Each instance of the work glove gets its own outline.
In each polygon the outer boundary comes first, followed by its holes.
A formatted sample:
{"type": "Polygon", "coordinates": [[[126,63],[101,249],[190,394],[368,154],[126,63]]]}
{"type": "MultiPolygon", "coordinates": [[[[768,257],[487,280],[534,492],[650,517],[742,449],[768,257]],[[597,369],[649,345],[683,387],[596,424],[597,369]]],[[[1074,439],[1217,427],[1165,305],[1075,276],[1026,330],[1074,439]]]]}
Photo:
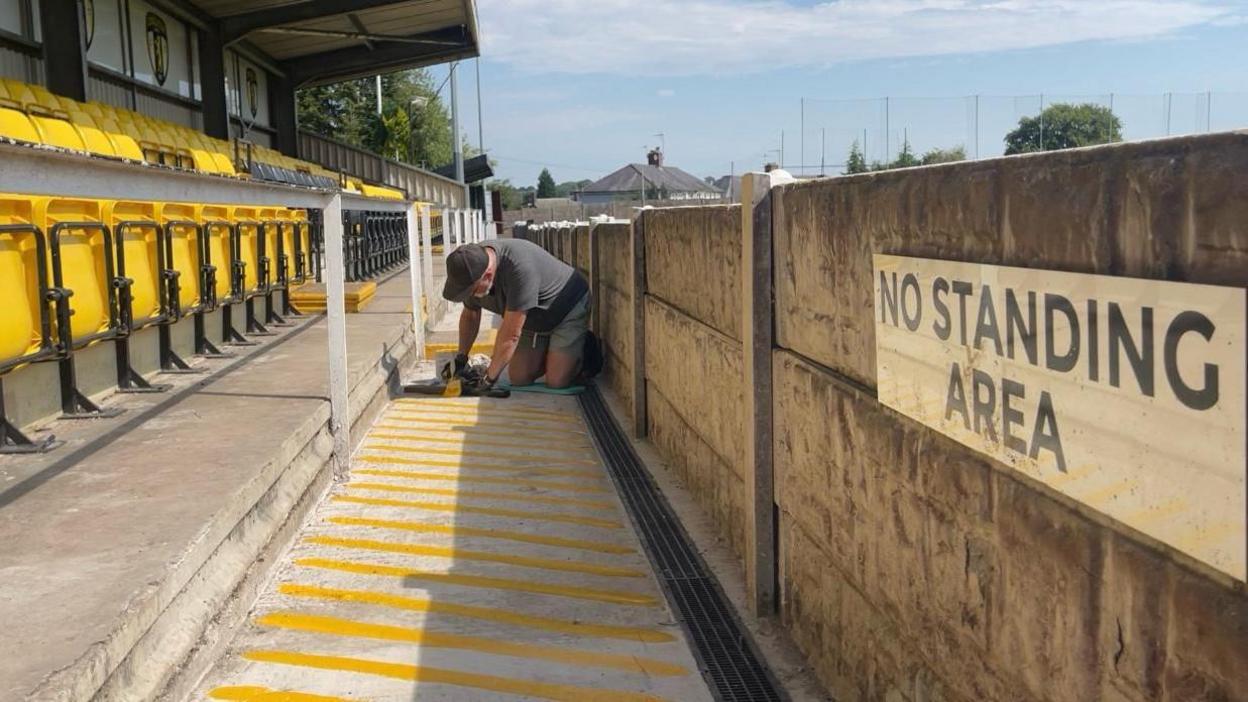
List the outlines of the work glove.
{"type": "Polygon", "coordinates": [[[469,358],[467,354],[457,354],[454,359],[453,376],[459,378],[468,383],[472,383],[478,381],[481,377],[481,372],[477,369],[469,365],[469,358]]]}
{"type": "Polygon", "coordinates": [[[472,381],[465,380],[460,393],[464,396],[475,397],[506,398],[510,397],[510,390],[505,388],[498,387],[495,380],[490,380],[486,374],[478,374],[477,378],[472,381]]]}

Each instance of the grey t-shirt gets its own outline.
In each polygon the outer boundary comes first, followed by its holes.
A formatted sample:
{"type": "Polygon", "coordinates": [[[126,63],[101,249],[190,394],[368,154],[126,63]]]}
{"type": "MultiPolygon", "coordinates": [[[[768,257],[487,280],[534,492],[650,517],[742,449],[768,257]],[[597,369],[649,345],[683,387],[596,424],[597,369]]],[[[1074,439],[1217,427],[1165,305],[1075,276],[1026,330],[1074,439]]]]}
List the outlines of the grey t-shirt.
{"type": "Polygon", "coordinates": [[[558,325],[589,288],[579,272],[556,258],[534,243],[521,239],[498,239],[484,245],[495,251],[498,258],[498,265],[492,288],[485,297],[471,297],[463,303],[466,308],[478,310],[484,308],[501,315],[508,310],[527,312],[524,329],[541,332],[549,331],[558,325]]]}

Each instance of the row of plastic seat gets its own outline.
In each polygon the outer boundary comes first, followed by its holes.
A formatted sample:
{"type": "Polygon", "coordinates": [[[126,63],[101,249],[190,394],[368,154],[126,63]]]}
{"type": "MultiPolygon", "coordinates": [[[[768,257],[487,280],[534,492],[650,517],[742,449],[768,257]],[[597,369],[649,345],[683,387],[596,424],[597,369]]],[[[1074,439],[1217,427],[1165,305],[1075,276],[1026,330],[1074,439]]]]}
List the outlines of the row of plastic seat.
{"type": "MultiPolygon", "coordinates": [[[[0,376],[29,363],[54,361],[60,364],[61,406],[65,417],[98,416],[104,413],[78,390],[73,354],[103,341],[117,344],[117,385],[121,391],[158,391],[130,367],[129,336],[152,325],[160,328],[160,365],[165,372],[188,371],[190,366],[174,352],[170,328],[184,318],[195,317],[195,353],[220,356],[219,343],[252,343],[234,327],[232,311],[240,304],[246,309],[246,334],[267,334],[266,324],[283,323],[282,314],[290,314],[289,287],[313,276],[320,266],[315,228],[304,210],[136,201],[114,201],[0,195],[0,376]],[[221,331],[213,335],[206,327],[205,314],[222,309],[221,331]],[[255,299],[267,298],[264,320],[256,316],[255,299]],[[280,311],[272,296],[284,292],[280,311]]],[[[31,442],[5,420],[0,387],[0,451],[46,450],[48,442],[31,442]]]]}
{"type": "Polygon", "coordinates": [[[190,128],[103,103],[93,102],[81,103],[52,93],[43,87],[8,79],[0,79],[0,137],[95,155],[232,177],[248,177],[313,187],[336,188],[340,180],[335,173],[316,165],[286,156],[270,148],[255,144],[243,144],[236,159],[235,148],[230,142],[212,138],[190,128]]]}
{"type": "Polygon", "coordinates": [[[406,215],[401,213],[343,210],[344,234],[343,246],[346,279],[353,282],[367,280],[379,276],[405,264],[409,258],[406,215]]]}

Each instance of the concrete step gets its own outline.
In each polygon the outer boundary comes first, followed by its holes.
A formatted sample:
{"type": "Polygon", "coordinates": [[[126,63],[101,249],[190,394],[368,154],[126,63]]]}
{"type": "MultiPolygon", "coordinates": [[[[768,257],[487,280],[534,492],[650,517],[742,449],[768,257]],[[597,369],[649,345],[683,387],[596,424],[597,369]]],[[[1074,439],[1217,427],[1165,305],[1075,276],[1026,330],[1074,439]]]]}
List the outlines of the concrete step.
{"type": "MultiPolygon", "coordinates": [[[[290,332],[292,337],[221,378],[209,377],[144,412],[138,411],[99,447],[68,445],[47,467],[59,470],[0,510],[0,620],[6,621],[6,635],[0,643],[0,698],[18,700],[144,700],[184,698],[219,653],[292,536],[331,483],[324,320],[290,332]]],[[[366,428],[387,401],[402,366],[417,362],[405,304],[406,276],[383,285],[394,290],[367,315],[349,318],[351,424],[366,428]]]]}

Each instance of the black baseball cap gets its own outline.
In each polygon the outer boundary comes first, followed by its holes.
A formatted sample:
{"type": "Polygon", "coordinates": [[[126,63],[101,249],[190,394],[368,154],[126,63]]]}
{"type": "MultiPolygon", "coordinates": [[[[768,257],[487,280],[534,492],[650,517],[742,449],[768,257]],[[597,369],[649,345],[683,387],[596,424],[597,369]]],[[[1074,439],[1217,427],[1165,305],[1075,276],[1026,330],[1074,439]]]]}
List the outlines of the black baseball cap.
{"type": "Polygon", "coordinates": [[[485,273],[489,264],[489,257],[484,246],[477,244],[465,244],[450,253],[447,258],[447,278],[444,286],[443,297],[452,302],[462,302],[470,296],[473,286],[485,273]]]}

